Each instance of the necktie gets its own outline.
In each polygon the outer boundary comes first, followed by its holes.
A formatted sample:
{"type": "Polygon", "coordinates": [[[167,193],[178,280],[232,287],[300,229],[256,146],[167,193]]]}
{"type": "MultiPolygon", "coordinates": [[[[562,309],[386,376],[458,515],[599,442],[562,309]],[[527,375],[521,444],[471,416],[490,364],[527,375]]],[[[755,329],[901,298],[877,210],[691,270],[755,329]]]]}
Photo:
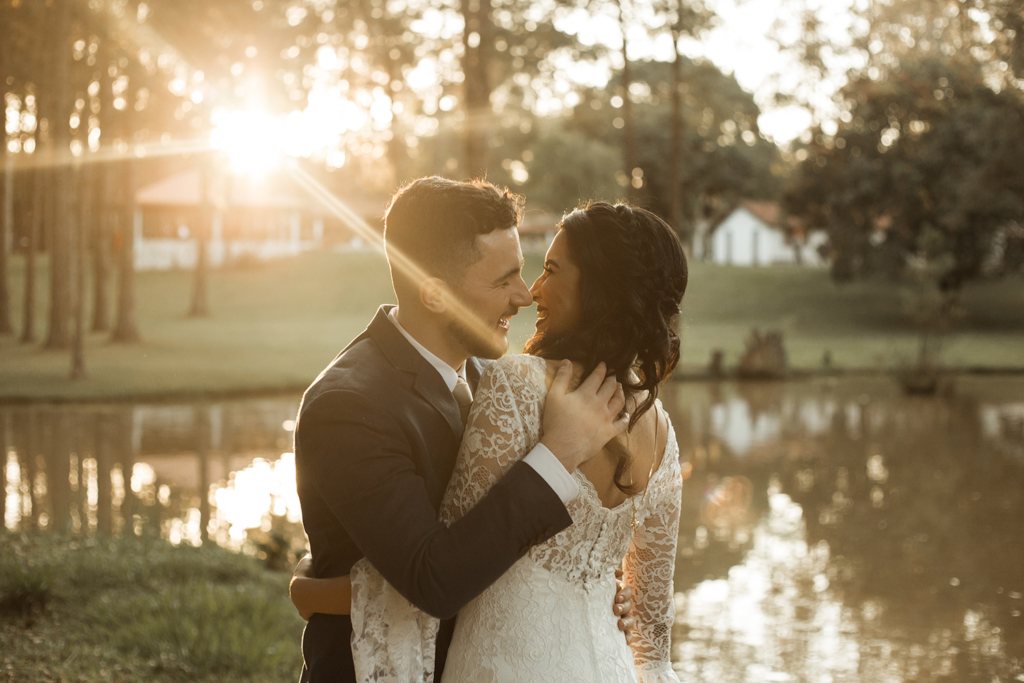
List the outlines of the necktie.
{"type": "Polygon", "coordinates": [[[455,399],[459,407],[462,421],[463,429],[465,429],[470,409],[473,399],[472,392],[466,380],[460,376],[452,392],[455,399]]]}

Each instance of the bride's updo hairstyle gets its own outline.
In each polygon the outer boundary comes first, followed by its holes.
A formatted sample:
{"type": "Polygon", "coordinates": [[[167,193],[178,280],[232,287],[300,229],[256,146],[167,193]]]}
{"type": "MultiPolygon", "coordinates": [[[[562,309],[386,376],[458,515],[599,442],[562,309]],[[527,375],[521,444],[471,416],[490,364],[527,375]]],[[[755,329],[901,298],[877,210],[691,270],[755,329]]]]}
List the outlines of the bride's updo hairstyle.
{"type": "MultiPolygon", "coordinates": [[[[654,405],[659,385],[669,377],[679,362],[679,341],[676,324],[688,279],[687,262],[678,238],[669,225],[652,212],[631,205],[591,202],[565,216],[559,225],[573,263],[579,269],[580,309],[579,323],[573,330],[559,334],[536,333],[526,344],[524,353],[554,360],[569,359],[582,365],[586,377],[602,360],[614,373],[628,396],[646,391],[648,396],[634,409],[629,425],[630,430],[642,415],[654,405]]],[[[615,448],[618,460],[613,481],[626,494],[636,493],[631,482],[623,482],[631,458],[624,448],[615,448]]]]}

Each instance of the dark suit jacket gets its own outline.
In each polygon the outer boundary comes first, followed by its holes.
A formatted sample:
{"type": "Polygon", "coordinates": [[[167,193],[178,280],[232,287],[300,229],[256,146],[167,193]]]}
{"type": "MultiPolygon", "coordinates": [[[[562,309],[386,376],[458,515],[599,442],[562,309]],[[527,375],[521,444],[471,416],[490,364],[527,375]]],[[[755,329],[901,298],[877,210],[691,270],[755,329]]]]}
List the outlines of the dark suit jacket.
{"type": "MultiPolygon", "coordinates": [[[[415,350],[387,318],[388,307],[382,306],[366,330],[350,343],[306,391],[300,406],[295,433],[296,477],[303,518],[318,578],[348,575],[353,564],[365,555],[396,590],[419,608],[444,621],[438,640],[437,676],[439,680],[456,613],[493,582],[534,545],[543,542],[572,523],[569,514],[551,487],[527,464],[518,462],[472,511],[449,528],[437,520],[439,507],[454,466],[462,431],[459,408],[439,373],[415,350]]],[[[308,621],[303,638],[303,680],[315,683],[355,680],[350,645],[350,617],[316,614],[308,621]]],[[[472,358],[466,370],[472,385],[479,377],[480,363],[472,358]]]]}

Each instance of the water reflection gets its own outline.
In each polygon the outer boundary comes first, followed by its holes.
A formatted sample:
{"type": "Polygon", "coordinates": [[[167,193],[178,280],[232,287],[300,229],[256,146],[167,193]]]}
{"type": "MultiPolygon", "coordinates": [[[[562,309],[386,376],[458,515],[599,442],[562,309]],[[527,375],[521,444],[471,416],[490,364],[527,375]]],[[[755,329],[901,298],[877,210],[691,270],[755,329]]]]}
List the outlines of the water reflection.
{"type": "Polygon", "coordinates": [[[74,406],[12,407],[0,412],[5,434],[4,521],[8,529],[38,529],[84,534],[155,534],[177,543],[198,545],[209,540],[234,549],[255,550],[271,533],[284,536],[299,549],[304,545],[294,479],[294,458],[289,452],[297,399],[269,399],[196,405],[74,406]]]}
{"type": "Polygon", "coordinates": [[[1024,574],[1024,467],[1022,429],[1024,381],[987,379],[964,381],[960,395],[941,399],[906,399],[883,380],[820,381],[785,385],[685,385],[678,389],[677,430],[691,439],[684,449],[693,462],[694,472],[684,489],[684,510],[676,584],[678,590],[674,658],[688,679],[704,681],[963,681],[1024,680],[1024,619],[1021,615],[1024,574]],[[719,493],[724,482],[749,480],[753,492],[747,501],[719,493]]]}
{"type": "MultiPolygon", "coordinates": [[[[686,383],[671,385],[661,396],[677,427],[686,476],[676,577],[677,622],[673,634],[673,656],[685,681],[1024,681],[1024,378],[961,378],[955,395],[932,399],[902,397],[887,379],[820,380],[776,384],[686,383]]],[[[212,542],[258,554],[283,565],[303,543],[290,449],[297,398],[179,405],[13,407],[0,409],[4,524],[9,529],[47,529],[82,534],[156,534],[180,544],[212,542]]]]}

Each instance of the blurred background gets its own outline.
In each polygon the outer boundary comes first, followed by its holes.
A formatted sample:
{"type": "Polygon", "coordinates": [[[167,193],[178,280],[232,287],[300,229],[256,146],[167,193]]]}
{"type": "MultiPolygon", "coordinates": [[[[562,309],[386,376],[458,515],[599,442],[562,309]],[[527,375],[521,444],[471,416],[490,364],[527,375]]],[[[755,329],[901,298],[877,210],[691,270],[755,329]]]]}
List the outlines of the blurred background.
{"type": "MultiPolygon", "coordinates": [[[[683,681],[1024,681],[1024,104],[1024,4],[1009,0],[0,0],[0,82],[5,120],[0,178],[0,508],[0,680],[294,680],[302,622],[286,598],[287,571],[306,548],[295,491],[291,439],[300,392],[393,295],[380,244],[383,210],[395,189],[418,176],[485,177],[526,197],[520,233],[531,283],[562,214],[589,199],[628,200],[657,211],[679,232],[692,273],[681,316],[682,366],[661,394],[679,435],[686,483],[677,564],[673,659],[683,681]]],[[[534,328],[532,310],[513,318],[511,351],[520,350],[534,328]]]]}

